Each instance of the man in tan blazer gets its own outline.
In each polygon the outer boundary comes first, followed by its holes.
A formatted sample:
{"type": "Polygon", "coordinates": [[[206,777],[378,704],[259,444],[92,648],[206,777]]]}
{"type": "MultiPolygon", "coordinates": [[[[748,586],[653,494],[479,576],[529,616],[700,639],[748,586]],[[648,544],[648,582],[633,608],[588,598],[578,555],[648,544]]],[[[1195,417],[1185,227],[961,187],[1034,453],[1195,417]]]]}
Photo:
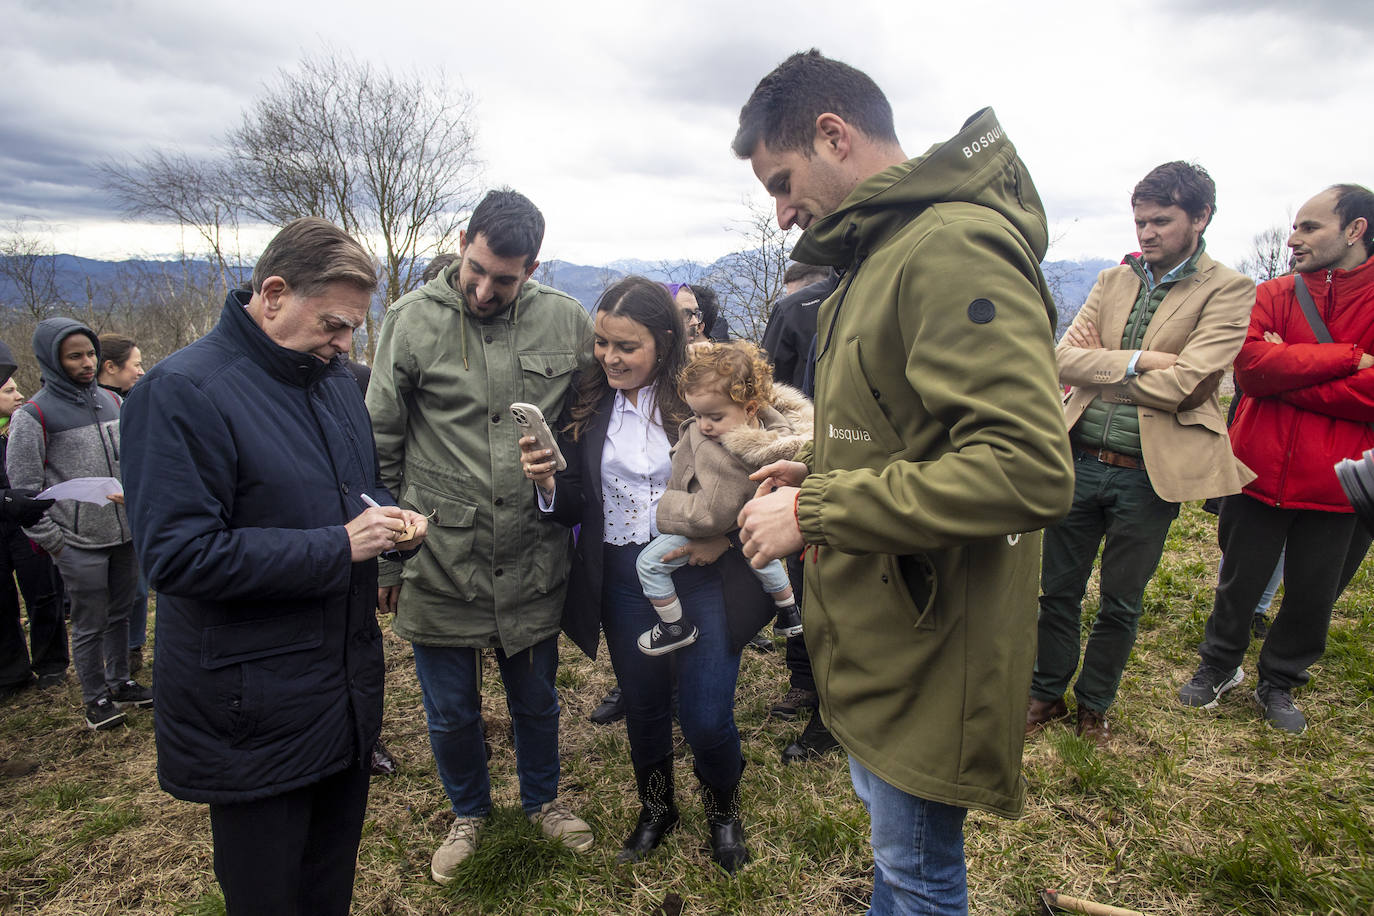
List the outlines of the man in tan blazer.
{"type": "Polygon", "coordinates": [[[1045,531],[1036,664],[1026,718],[1027,735],[1069,714],[1064,695],[1079,664],[1081,603],[1098,549],[1102,544],[1101,601],[1074,689],[1077,705],[1077,733],[1102,744],[1111,736],[1107,717],[1134,642],[1145,587],[1158,564],[1169,528],[1183,501],[1237,493],[1254,475],[1232,455],[1217,393],[1219,382],[1243,343],[1256,293],[1252,280],[1211,260],[1201,237],[1215,211],[1215,184],[1203,168],[1174,161],[1154,169],[1134,189],[1131,201],[1141,253],[1102,273],[1056,351],[1060,382],[1074,386],[1064,408],[1075,453],[1075,499],[1068,516],[1045,531]]]}

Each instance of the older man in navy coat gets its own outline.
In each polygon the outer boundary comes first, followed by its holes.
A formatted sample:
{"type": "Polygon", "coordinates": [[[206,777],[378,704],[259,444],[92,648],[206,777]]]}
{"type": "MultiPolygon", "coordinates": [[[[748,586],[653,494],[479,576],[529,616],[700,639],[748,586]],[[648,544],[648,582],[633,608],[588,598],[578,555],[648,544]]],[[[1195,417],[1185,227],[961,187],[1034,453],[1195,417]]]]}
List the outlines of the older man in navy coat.
{"type": "Polygon", "coordinates": [[[305,217],[283,227],[256,264],[251,291],[232,291],[213,332],[158,364],[132,392],[123,416],[124,480],[137,551],[158,597],[154,675],[159,780],[174,797],[210,804],[215,867],[229,914],[347,914],[368,788],[367,756],[380,729],[384,669],[381,635],[374,616],[378,554],[417,547],[427,527],[422,515],[395,507],[379,479],[369,420],[356,383],[341,361],[377,287],[372,261],[355,240],[325,220],[305,217]]]}

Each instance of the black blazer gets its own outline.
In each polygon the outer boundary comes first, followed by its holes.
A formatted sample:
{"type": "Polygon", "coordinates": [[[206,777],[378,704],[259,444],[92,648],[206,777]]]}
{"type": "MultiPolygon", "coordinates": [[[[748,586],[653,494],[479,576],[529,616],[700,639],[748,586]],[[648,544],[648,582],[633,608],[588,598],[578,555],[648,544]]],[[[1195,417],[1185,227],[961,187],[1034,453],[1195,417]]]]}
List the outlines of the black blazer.
{"type": "MultiPolygon", "coordinates": [[[[602,400],[578,442],[563,433],[558,440],[568,467],[555,475],[555,508],[544,517],[567,526],[581,525],[570,576],[562,618],[563,632],[591,658],[595,658],[600,640],[603,576],[603,550],[604,520],[601,463],[604,442],[608,433],[615,393],[610,390],[602,400]]],[[[740,551],[737,535],[731,533],[732,547],[713,565],[721,578],[732,652],[737,653],[777,612],[770,597],[764,592],[740,551]]],[[[676,430],[668,432],[670,440],[676,438],[676,430]]]]}

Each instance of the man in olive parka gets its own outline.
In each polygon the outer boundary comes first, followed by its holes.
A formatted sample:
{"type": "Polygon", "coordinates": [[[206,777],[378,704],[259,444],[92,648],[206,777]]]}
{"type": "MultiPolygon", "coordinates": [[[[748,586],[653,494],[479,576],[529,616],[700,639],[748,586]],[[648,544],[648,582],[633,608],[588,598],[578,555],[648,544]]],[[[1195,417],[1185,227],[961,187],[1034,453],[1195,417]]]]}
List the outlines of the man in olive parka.
{"type": "Polygon", "coordinates": [[[990,108],[976,113],[956,136],[910,161],[900,149],[883,92],[865,74],[813,51],[794,55],[761,81],[743,110],[733,145],[776,201],[780,227],[805,229],[792,257],[843,271],[840,287],[820,306],[817,334],[815,440],[795,461],[760,470],[761,494],[740,513],[745,552],[756,563],[805,549],[805,630],[825,723],[848,752],[856,791],[870,811],[876,868],[873,913],[967,910],[962,824],[968,807],[1016,817],[1025,801],[1021,763],[1024,702],[1034,658],[1040,541],[1038,530],[1065,514],[1072,499],[1073,477],[1052,352],[1054,306],[1038,266],[1047,246],[1046,220],[1035,187],[990,108]]]}
{"type": "Polygon", "coordinates": [[[391,304],[383,321],[367,397],[383,480],[404,506],[430,516],[429,537],[420,552],[404,564],[383,562],[379,577],[379,607],[396,613],[392,631],[412,642],[436,765],[456,817],[447,837],[431,859],[432,878],[446,884],[474,848],[492,803],[480,718],[480,650],[494,649],[512,717],[522,809],[549,835],[582,852],[594,843],[589,828],[559,800],[558,701],[555,686],[561,613],[572,547],[567,529],[540,519],[519,459],[518,430],[509,412],[512,402],[531,402],[549,418],[557,418],[579,362],[589,362],[591,320],[575,298],[532,281],[544,230],[544,218],[530,200],[512,190],[496,190],[480,202],[460,239],[460,257],[428,284],[391,304]]]}

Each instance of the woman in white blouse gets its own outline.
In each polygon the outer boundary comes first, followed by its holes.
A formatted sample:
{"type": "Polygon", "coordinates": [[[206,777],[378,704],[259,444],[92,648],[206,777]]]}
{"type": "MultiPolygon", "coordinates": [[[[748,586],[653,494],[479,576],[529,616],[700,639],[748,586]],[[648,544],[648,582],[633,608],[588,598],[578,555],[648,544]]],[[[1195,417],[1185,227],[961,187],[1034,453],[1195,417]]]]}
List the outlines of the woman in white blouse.
{"type": "MultiPolygon", "coordinates": [[[[654,514],[670,475],[670,447],[690,412],[676,390],[675,380],[686,359],[686,331],[681,314],[663,286],[641,277],[628,277],[605,290],[596,310],[594,354],[601,371],[588,371],[579,381],[559,442],[568,468],[554,475],[550,456],[530,438],[521,440],[524,471],[538,486],[539,505],[554,522],[582,526],[565,606],[564,629],[583,650],[594,657],[602,629],[624,699],[632,762],[642,809],[620,855],[621,861],[637,861],[655,848],[679,820],[673,792],[673,724],[670,658],[646,656],[637,649],[637,636],[659,620],[640,586],[634,563],[640,551],[658,532],[654,514]]],[[[762,595],[758,587],[726,590],[722,583],[735,566],[747,578],[742,557],[723,536],[691,543],[691,563],[673,575],[678,594],[701,630],[697,642],[675,653],[679,691],[678,722],[694,756],[694,770],[703,787],[713,860],[732,873],[749,859],[739,808],[739,781],[744,766],[732,708],[742,645],[770,617],[766,601],[736,606],[733,595],[762,595]],[[729,615],[723,595],[732,593],[729,615]]]]}

